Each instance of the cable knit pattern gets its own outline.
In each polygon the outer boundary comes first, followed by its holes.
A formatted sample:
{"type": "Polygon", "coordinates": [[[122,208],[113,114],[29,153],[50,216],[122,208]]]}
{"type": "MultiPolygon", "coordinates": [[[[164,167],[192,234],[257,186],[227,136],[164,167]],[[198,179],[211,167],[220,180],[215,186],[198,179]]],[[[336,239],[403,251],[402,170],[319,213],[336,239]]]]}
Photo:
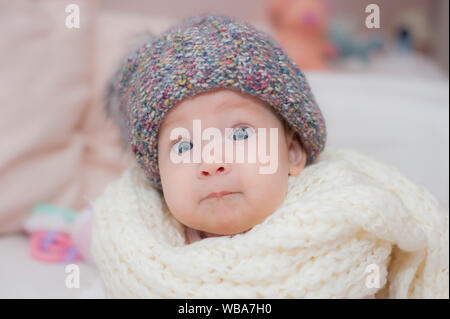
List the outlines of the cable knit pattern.
{"type": "Polygon", "coordinates": [[[376,298],[449,298],[449,224],[448,213],[426,189],[413,183],[395,168],[376,161],[369,157],[350,150],[325,150],[315,163],[305,168],[299,177],[289,177],[288,193],[282,205],[262,223],[257,225],[245,234],[209,238],[190,244],[186,242],[184,227],[170,213],[160,193],[150,185],[142,170],[136,168],[126,171],[122,177],[108,186],[103,195],[94,202],[94,217],[91,252],[104,280],[107,297],[136,298],[359,298],[376,293],[376,298]],[[366,281],[375,272],[365,272],[372,263],[378,266],[379,287],[367,288],[366,281]]]}

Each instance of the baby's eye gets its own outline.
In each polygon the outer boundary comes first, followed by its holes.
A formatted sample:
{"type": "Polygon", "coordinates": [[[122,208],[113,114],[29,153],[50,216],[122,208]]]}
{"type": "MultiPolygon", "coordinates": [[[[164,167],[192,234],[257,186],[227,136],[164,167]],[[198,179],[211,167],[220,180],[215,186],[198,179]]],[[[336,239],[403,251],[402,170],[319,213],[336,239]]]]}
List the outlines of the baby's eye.
{"type": "Polygon", "coordinates": [[[233,140],[237,140],[246,139],[253,134],[253,129],[250,127],[237,127],[237,128],[233,130],[232,135],[233,140]]]}
{"type": "Polygon", "coordinates": [[[191,149],[192,149],[193,145],[191,142],[185,141],[181,141],[175,144],[174,143],[173,149],[176,153],[180,154],[191,149]]]}

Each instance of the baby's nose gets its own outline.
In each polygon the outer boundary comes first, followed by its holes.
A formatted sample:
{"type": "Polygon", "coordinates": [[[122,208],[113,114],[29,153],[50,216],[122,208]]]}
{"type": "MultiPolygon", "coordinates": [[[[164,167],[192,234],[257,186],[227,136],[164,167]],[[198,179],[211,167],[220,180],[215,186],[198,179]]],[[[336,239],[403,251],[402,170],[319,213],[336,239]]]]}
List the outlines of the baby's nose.
{"type": "Polygon", "coordinates": [[[199,172],[199,176],[200,178],[204,178],[209,176],[220,175],[224,175],[228,174],[231,170],[231,164],[222,162],[220,163],[203,163],[200,165],[199,172]]]}

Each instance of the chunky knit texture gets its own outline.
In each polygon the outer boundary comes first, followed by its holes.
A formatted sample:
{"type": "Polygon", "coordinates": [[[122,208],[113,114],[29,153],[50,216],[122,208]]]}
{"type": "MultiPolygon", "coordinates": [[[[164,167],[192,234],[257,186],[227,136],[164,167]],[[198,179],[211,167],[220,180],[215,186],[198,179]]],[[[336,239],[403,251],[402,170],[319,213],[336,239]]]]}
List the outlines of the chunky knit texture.
{"type": "Polygon", "coordinates": [[[396,169],[353,151],[334,150],[322,152],[317,162],[305,168],[299,177],[289,177],[288,195],[282,205],[263,222],[242,235],[209,238],[187,245],[184,227],[172,216],[159,192],[151,186],[141,169],[129,169],[121,178],[108,186],[103,195],[94,202],[94,221],[91,251],[102,276],[108,297],[169,298],[359,298],[376,293],[376,298],[449,298],[449,224],[448,213],[426,189],[411,182],[396,169]],[[371,264],[378,265],[380,288],[368,288],[365,280],[374,273],[371,264]]]}
{"type": "Polygon", "coordinates": [[[238,19],[219,15],[203,14],[188,18],[178,25],[174,26],[158,37],[150,38],[126,58],[113,82],[111,99],[118,103],[120,112],[125,120],[131,147],[139,164],[143,168],[151,183],[157,188],[162,189],[158,165],[158,134],[163,119],[170,109],[186,98],[217,89],[230,89],[257,97],[274,108],[275,112],[290,125],[298,135],[307,154],[308,164],[312,162],[324,148],[326,141],[326,130],[325,121],[304,75],[278,43],[267,34],[238,19]]]}

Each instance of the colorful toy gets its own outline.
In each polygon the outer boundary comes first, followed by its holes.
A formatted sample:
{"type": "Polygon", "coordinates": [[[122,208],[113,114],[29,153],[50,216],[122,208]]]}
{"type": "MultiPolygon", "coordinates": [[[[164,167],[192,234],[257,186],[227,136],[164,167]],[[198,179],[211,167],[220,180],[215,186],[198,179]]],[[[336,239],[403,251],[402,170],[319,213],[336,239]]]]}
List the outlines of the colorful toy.
{"type": "Polygon", "coordinates": [[[30,237],[30,252],[32,257],[38,260],[46,262],[74,262],[82,259],[78,250],[73,243],[70,234],[64,232],[52,231],[38,231],[32,233],[30,237]]]}
{"type": "Polygon", "coordinates": [[[37,205],[32,211],[32,216],[25,222],[24,227],[25,231],[29,234],[30,252],[31,256],[38,260],[46,262],[72,262],[80,260],[90,260],[89,246],[90,242],[90,206],[81,212],[77,212],[61,208],[47,203],[37,205]]]}
{"type": "Polygon", "coordinates": [[[424,53],[430,52],[431,48],[431,40],[433,36],[430,25],[429,17],[423,12],[423,8],[417,7],[418,8],[409,8],[402,11],[393,23],[394,39],[395,37],[397,48],[403,51],[410,51],[412,50],[424,53]]]}
{"type": "Polygon", "coordinates": [[[349,22],[336,21],[332,23],[328,32],[328,36],[333,42],[336,49],[336,58],[340,58],[355,57],[363,61],[367,61],[372,53],[382,48],[383,46],[383,38],[379,35],[374,35],[369,37],[359,34],[351,26],[349,22]]]}

